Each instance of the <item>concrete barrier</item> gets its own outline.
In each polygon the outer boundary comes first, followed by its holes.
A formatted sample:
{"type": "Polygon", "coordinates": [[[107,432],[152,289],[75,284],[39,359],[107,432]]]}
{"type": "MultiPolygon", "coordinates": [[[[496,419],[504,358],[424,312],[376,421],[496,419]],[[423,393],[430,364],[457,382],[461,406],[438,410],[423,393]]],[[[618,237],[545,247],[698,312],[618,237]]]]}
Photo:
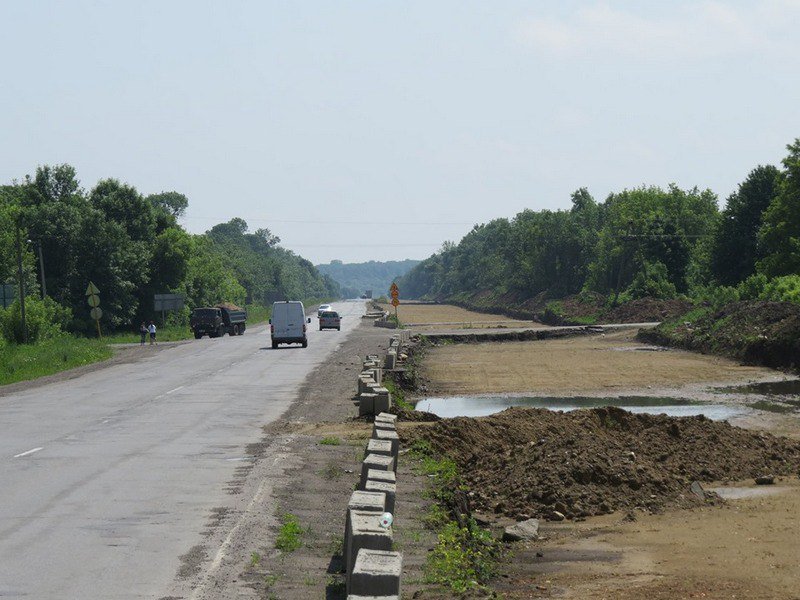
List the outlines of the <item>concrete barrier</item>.
{"type": "MultiPolygon", "coordinates": [[[[362,393],[358,395],[359,403],[359,416],[365,416],[374,415],[376,412],[376,400],[379,396],[374,393],[362,393]]],[[[383,406],[382,402],[380,406],[383,406]]]]}
{"type": "Polygon", "coordinates": [[[370,439],[365,450],[365,457],[370,454],[382,455],[391,457],[394,462],[392,470],[396,472],[398,454],[393,447],[392,441],[387,439],[383,440],[379,439],[370,439]]]}
{"type": "MultiPolygon", "coordinates": [[[[347,590],[351,592],[351,577],[355,569],[356,558],[360,550],[391,551],[393,540],[393,532],[391,527],[385,529],[379,525],[380,514],[368,511],[349,510],[348,532],[345,541],[345,552],[343,557],[346,565],[350,566],[347,572],[347,590]]],[[[366,590],[362,587],[362,593],[366,590]]]]}
{"type": "Polygon", "coordinates": [[[373,454],[368,454],[365,458],[362,464],[362,469],[359,488],[363,490],[368,477],[369,470],[374,469],[394,472],[394,459],[390,456],[385,456],[373,454]]]}
{"type": "Polygon", "coordinates": [[[396,461],[399,454],[399,437],[396,431],[392,429],[374,429],[373,435],[372,439],[382,441],[389,441],[392,446],[392,456],[394,456],[396,461]]]}
{"type": "Polygon", "coordinates": [[[391,596],[400,597],[400,578],[402,570],[402,555],[398,552],[361,548],[356,555],[348,589],[348,593],[355,595],[391,596]]]}
{"type": "MultiPolygon", "coordinates": [[[[362,491],[354,491],[351,495],[346,512],[345,527],[345,535],[344,539],[346,540],[351,530],[350,521],[351,511],[371,512],[378,516],[386,512],[386,493],[378,490],[366,490],[362,491]]],[[[349,557],[345,554],[343,557],[345,571],[349,569],[351,565],[347,561],[349,557]]],[[[392,505],[394,505],[394,498],[392,498],[392,505]]]]}
{"type": "Polygon", "coordinates": [[[393,471],[389,471],[381,469],[371,469],[371,468],[367,470],[367,480],[379,481],[391,483],[396,483],[396,473],[393,471]]]}
{"type": "Polygon", "coordinates": [[[376,492],[385,494],[385,511],[394,514],[395,512],[396,490],[396,483],[387,482],[368,478],[365,483],[364,487],[364,491],[369,492],[376,492]]]}

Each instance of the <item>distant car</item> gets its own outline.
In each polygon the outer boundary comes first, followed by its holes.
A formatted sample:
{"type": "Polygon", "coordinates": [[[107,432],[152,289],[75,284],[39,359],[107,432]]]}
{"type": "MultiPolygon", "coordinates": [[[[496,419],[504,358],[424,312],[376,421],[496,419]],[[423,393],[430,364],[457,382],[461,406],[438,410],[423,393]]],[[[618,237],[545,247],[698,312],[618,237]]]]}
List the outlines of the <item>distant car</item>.
{"type": "Polygon", "coordinates": [[[318,318],[321,317],[323,312],[327,311],[331,311],[333,310],[331,305],[329,304],[323,304],[319,306],[318,311],[318,318]]]}
{"type": "Polygon", "coordinates": [[[341,316],[335,311],[330,310],[322,312],[319,318],[319,330],[328,329],[333,329],[340,330],[341,316]]]}

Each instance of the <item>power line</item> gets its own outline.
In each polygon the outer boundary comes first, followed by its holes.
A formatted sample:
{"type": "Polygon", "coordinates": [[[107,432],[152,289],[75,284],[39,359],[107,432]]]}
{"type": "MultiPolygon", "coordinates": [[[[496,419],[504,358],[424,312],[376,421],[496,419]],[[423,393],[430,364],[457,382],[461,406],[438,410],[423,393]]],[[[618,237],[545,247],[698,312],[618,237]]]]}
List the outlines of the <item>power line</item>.
{"type": "MultiPolygon", "coordinates": [[[[245,222],[261,222],[281,224],[311,224],[334,225],[368,225],[373,226],[386,225],[388,221],[343,221],[327,219],[321,220],[301,219],[303,220],[285,219],[251,218],[246,218],[242,217],[245,222]]],[[[416,226],[440,226],[444,225],[463,226],[472,226],[476,224],[472,222],[450,222],[440,221],[436,222],[412,221],[404,222],[396,221],[392,221],[391,225],[416,226]]],[[[185,216],[181,219],[197,220],[216,221],[220,224],[226,223],[224,221],[220,221],[215,217],[189,216],[185,216]]]]}

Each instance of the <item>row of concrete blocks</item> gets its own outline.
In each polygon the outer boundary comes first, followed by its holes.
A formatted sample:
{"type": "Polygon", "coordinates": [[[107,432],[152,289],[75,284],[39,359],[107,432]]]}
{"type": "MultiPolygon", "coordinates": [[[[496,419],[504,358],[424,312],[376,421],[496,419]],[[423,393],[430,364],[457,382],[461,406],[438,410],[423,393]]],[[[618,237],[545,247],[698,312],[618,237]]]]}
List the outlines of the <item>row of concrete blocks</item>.
{"type": "Polygon", "coordinates": [[[352,493],[347,508],[343,554],[348,600],[362,600],[368,598],[379,598],[383,600],[400,597],[400,579],[402,568],[402,554],[392,551],[393,539],[392,525],[385,526],[380,522],[385,512],[394,515],[396,495],[396,472],[399,447],[399,439],[395,428],[396,416],[386,413],[376,415],[371,438],[366,446],[358,489],[352,493]]]}
{"type": "Polygon", "coordinates": [[[391,407],[391,396],[389,390],[382,385],[383,375],[383,366],[378,356],[372,355],[365,359],[358,381],[359,416],[376,415],[388,411],[391,407]]]}

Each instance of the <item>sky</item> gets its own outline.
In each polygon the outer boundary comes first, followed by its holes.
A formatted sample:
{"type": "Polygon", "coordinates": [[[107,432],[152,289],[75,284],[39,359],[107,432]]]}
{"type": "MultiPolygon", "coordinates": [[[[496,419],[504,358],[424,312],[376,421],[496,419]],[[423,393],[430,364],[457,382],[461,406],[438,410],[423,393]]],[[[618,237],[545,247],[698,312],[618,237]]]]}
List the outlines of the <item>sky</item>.
{"type": "Polygon", "coordinates": [[[645,184],[711,188],[723,201],[757,164],[779,164],[787,144],[800,135],[800,0],[708,1],[531,1],[493,0],[349,1],[170,1],[0,0],[0,182],[9,183],[45,164],[71,163],[87,191],[103,178],[116,177],[146,194],[175,190],[187,195],[191,204],[181,224],[196,234],[236,216],[245,219],[253,230],[267,226],[285,246],[314,262],[425,259],[447,240],[458,241],[474,224],[532,209],[568,209],[572,191],[585,186],[599,202],[612,192],[645,184]]]}

